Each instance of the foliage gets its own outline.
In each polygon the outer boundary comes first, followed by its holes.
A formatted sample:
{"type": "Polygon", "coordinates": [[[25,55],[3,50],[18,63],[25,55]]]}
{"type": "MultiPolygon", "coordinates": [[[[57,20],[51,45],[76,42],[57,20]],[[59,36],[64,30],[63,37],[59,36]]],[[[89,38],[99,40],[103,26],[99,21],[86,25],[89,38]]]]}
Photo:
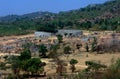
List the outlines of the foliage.
{"type": "Polygon", "coordinates": [[[53,45],[50,47],[50,51],[49,56],[53,58],[57,57],[58,55],[57,54],[57,50],[60,48],[58,44],[57,45],[53,45]]]}
{"type": "Polygon", "coordinates": [[[13,71],[17,78],[18,78],[20,70],[21,71],[23,71],[29,75],[38,75],[44,71],[44,67],[46,64],[46,63],[41,61],[40,58],[31,58],[31,52],[28,50],[23,50],[25,51],[20,53],[22,54],[19,56],[13,56],[9,57],[7,62],[11,64],[12,68],[13,71]]]}
{"type": "Polygon", "coordinates": [[[36,30],[39,31],[43,31],[47,32],[56,33],[57,32],[56,27],[53,23],[45,23],[39,24],[39,22],[36,26],[36,30]],[[44,27],[43,28],[43,26],[44,26],[44,27]]]}
{"type": "Polygon", "coordinates": [[[87,53],[88,51],[89,53],[89,47],[87,42],[85,48],[87,53]]]}
{"type": "Polygon", "coordinates": [[[30,49],[31,43],[29,43],[25,42],[27,43],[22,45],[22,46],[24,50],[26,50],[30,49]]]}
{"type": "Polygon", "coordinates": [[[120,72],[120,58],[116,60],[116,62],[111,65],[105,73],[104,75],[104,79],[120,79],[120,74],[119,76],[120,72]]]}
{"type": "Polygon", "coordinates": [[[82,44],[76,44],[76,48],[79,50],[82,46],[82,44]]]}
{"type": "Polygon", "coordinates": [[[21,54],[19,58],[21,60],[26,60],[31,58],[31,53],[29,49],[25,49],[22,53],[21,51],[21,54]]]}
{"type": "Polygon", "coordinates": [[[59,43],[62,43],[63,39],[63,36],[61,35],[57,35],[57,40],[58,38],[59,43]]]}
{"type": "Polygon", "coordinates": [[[57,58],[56,61],[57,66],[56,71],[57,74],[61,76],[64,75],[62,74],[66,72],[66,68],[64,67],[68,64],[64,62],[66,61],[63,60],[59,60],[61,59],[57,58]]]}
{"type": "Polygon", "coordinates": [[[42,45],[39,45],[39,52],[43,54],[41,55],[44,57],[46,57],[46,52],[48,51],[46,46],[44,44],[40,44],[42,45]]]}
{"type": "Polygon", "coordinates": [[[6,63],[0,62],[0,70],[5,70],[6,68],[5,67],[6,63]]]}
{"type": "Polygon", "coordinates": [[[38,72],[41,73],[44,71],[44,68],[43,68],[46,64],[45,63],[40,61],[40,58],[32,58],[24,62],[23,66],[23,70],[30,72],[31,72],[32,76],[34,74],[38,74],[38,72]]]}
{"type": "Polygon", "coordinates": [[[78,63],[78,61],[74,59],[71,59],[70,62],[71,65],[74,65],[78,63]]]}
{"type": "Polygon", "coordinates": [[[78,61],[74,59],[71,59],[70,62],[72,72],[74,72],[76,70],[75,65],[76,63],[77,65],[78,61]]]}
{"type": "Polygon", "coordinates": [[[70,46],[66,46],[64,49],[64,54],[70,54],[71,49],[70,46]]]}
{"type": "Polygon", "coordinates": [[[96,51],[97,47],[97,38],[95,37],[94,36],[93,41],[91,45],[91,50],[92,52],[96,51]]]}
{"type": "Polygon", "coordinates": [[[108,66],[104,65],[103,65],[99,63],[92,61],[86,61],[85,64],[89,67],[85,70],[88,71],[93,70],[95,72],[99,71],[98,70],[102,68],[106,68],[108,66]]]}

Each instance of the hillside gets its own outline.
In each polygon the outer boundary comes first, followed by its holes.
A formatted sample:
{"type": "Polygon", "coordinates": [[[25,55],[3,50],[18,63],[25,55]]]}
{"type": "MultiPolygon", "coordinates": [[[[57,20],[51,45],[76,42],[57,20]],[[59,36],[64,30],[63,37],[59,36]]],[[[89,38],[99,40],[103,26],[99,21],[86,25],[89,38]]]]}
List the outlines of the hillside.
{"type": "Polygon", "coordinates": [[[9,15],[1,17],[0,18],[0,22],[15,22],[13,21],[24,19],[24,20],[27,19],[25,20],[31,19],[35,19],[42,18],[47,15],[53,16],[55,14],[53,13],[48,12],[44,12],[40,11],[42,12],[35,12],[22,15],[9,15]]]}
{"type": "Polygon", "coordinates": [[[29,33],[36,31],[34,30],[39,30],[51,32],[56,32],[56,29],[76,29],[93,30],[116,30],[118,33],[120,30],[120,0],[112,0],[102,4],[98,4],[88,5],[87,7],[78,9],[79,10],[73,10],[65,12],[59,12],[58,14],[47,12],[36,12],[23,15],[9,15],[4,17],[0,17],[0,36],[9,35],[17,35],[29,33]]]}

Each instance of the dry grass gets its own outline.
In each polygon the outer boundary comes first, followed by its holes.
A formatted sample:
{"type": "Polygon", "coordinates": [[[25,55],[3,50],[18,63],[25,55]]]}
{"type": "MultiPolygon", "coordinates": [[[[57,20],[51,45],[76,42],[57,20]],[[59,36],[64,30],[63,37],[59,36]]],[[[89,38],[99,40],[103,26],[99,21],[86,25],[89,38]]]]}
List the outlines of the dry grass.
{"type": "MultiPolygon", "coordinates": [[[[68,63],[68,66],[66,66],[67,70],[68,73],[72,71],[70,71],[70,67],[69,63],[70,59],[74,59],[73,58],[77,60],[78,60],[78,62],[80,63],[76,64],[76,68],[77,70],[75,71],[79,71],[84,69],[88,66],[85,65],[85,61],[91,61],[89,60],[99,61],[99,62],[108,66],[111,65],[111,59],[115,58],[113,59],[115,60],[119,58],[120,58],[120,53],[112,54],[107,53],[105,54],[92,54],[84,52],[82,53],[73,54],[69,55],[68,59],[65,55],[60,56],[59,58],[63,60],[67,63],[68,63]]],[[[56,64],[53,62],[50,61],[53,59],[43,59],[41,60],[47,63],[47,67],[46,65],[45,70],[47,73],[48,74],[50,75],[51,73],[52,75],[56,73],[56,64]]]]}

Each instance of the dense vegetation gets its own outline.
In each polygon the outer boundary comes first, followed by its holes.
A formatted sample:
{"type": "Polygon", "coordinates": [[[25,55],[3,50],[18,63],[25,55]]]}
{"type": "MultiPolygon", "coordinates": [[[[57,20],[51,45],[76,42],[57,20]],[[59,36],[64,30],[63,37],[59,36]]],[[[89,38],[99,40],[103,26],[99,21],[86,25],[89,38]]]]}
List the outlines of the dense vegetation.
{"type": "Polygon", "coordinates": [[[120,4],[119,6],[120,2],[119,0],[112,0],[102,4],[90,5],[84,8],[79,9],[77,10],[73,10],[65,12],[59,12],[58,14],[47,12],[38,12],[22,15],[21,16],[15,15],[11,15],[4,17],[0,17],[0,36],[9,35],[17,35],[31,33],[35,31],[36,30],[51,32],[57,32],[56,28],[57,29],[77,29],[94,30],[114,30],[118,32],[120,32],[120,4]]]}

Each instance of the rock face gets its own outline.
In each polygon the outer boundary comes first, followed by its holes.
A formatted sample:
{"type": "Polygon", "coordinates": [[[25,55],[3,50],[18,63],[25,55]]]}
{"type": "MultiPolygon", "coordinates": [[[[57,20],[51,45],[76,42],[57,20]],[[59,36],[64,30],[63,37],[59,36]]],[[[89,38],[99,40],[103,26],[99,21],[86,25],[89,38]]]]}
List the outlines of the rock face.
{"type": "Polygon", "coordinates": [[[80,30],[58,30],[58,31],[57,35],[58,34],[65,36],[66,33],[66,36],[78,36],[83,35],[83,32],[80,30]]]}
{"type": "Polygon", "coordinates": [[[45,38],[49,38],[50,36],[54,36],[59,34],[63,36],[66,36],[64,35],[69,36],[79,36],[83,35],[83,32],[80,30],[57,30],[59,31],[55,34],[48,32],[39,31],[34,33],[35,34],[35,38],[39,39],[40,38],[44,39],[45,38]]]}
{"type": "Polygon", "coordinates": [[[35,38],[39,39],[40,38],[45,39],[43,38],[47,38],[53,35],[51,34],[53,33],[47,32],[40,31],[38,32],[33,33],[35,34],[35,38]]]}

